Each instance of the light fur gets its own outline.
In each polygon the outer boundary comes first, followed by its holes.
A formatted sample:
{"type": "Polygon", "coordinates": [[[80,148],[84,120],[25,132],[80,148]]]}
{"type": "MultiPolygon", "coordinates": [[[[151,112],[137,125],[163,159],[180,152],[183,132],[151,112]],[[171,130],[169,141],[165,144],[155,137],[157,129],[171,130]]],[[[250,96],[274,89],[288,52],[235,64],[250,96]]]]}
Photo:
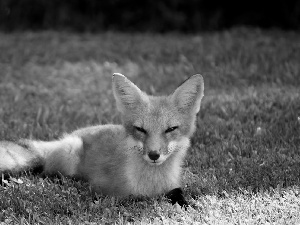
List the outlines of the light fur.
{"type": "Polygon", "coordinates": [[[199,110],[204,91],[203,79],[201,75],[194,75],[177,88],[171,96],[150,96],[143,92],[134,84],[121,74],[113,74],[113,91],[117,106],[121,113],[123,121],[123,125],[100,125],[78,129],[70,134],[64,135],[61,139],[47,142],[32,140],[22,140],[16,143],[4,141],[0,142],[0,171],[19,171],[40,164],[44,165],[44,171],[49,174],[58,173],[68,176],[80,177],[89,181],[95,191],[102,194],[122,196],[134,195],[153,196],[165,193],[180,186],[181,166],[190,144],[190,138],[195,130],[196,116],[199,110]]]}

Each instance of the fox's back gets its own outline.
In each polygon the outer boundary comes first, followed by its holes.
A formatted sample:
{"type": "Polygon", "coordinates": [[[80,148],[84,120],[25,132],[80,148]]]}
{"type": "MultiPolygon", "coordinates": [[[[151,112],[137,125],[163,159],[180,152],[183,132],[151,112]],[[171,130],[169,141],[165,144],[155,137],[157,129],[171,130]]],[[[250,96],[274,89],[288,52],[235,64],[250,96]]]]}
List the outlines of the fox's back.
{"type": "Polygon", "coordinates": [[[119,190],[126,182],[124,174],[124,170],[127,158],[126,149],[124,149],[124,139],[126,139],[126,133],[124,127],[120,125],[101,125],[97,126],[89,127],[78,130],[72,133],[82,138],[83,146],[80,163],[78,166],[78,175],[90,181],[96,191],[106,194],[122,195],[123,190],[119,190]],[[118,187],[117,189],[112,187],[118,187]]]}

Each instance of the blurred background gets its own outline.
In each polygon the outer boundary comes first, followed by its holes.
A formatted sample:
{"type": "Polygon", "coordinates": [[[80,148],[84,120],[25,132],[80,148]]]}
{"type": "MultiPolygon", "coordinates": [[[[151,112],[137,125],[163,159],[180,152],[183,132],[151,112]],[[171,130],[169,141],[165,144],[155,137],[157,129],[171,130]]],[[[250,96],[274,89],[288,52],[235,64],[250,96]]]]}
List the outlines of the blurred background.
{"type": "Polygon", "coordinates": [[[43,29],[60,30],[67,30],[81,32],[94,32],[106,30],[129,31],[135,31],[142,32],[146,31],[163,32],[177,31],[182,32],[193,32],[226,29],[235,26],[252,26],[265,28],[296,29],[300,28],[300,0],[279,0],[275,1],[269,0],[229,0],[225,1],[221,0],[166,0],[162,1],[144,0],[69,0],[65,1],[57,0],[0,0],[0,29],[5,31],[24,30],[39,30],[43,29]]]}

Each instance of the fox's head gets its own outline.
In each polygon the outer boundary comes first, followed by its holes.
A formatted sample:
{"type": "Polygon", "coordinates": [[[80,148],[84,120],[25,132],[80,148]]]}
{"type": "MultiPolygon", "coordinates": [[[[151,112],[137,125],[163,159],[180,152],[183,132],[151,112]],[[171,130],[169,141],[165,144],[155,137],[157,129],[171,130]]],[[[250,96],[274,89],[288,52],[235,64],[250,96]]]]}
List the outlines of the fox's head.
{"type": "Polygon", "coordinates": [[[151,165],[160,165],[173,156],[180,153],[183,157],[189,146],[189,139],[195,130],[196,115],[200,109],[201,100],[204,94],[204,83],[201,75],[193,75],[182,84],[169,96],[150,96],[143,92],[133,83],[121,74],[115,73],[113,76],[113,90],[118,110],[122,113],[122,117],[125,129],[134,141],[135,144],[133,149],[139,154],[151,165]]]}

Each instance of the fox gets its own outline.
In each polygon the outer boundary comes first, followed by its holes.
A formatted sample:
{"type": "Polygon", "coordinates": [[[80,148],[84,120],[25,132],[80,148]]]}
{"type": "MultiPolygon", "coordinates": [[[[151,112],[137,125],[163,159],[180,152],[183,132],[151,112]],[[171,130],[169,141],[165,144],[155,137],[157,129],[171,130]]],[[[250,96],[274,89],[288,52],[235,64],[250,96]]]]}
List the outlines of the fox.
{"type": "Polygon", "coordinates": [[[181,206],[188,206],[181,187],[182,165],[187,152],[190,146],[190,140],[196,129],[196,120],[204,93],[204,84],[203,77],[199,74],[193,75],[176,88],[172,94],[159,96],[148,95],[140,89],[126,77],[119,73],[114,73],[112,77],[112,89],[117,109],[120,113],[122,124],[112,124],[96,125],[78,129],[55,140],[45,141],[29,139],[22,139],[15,141],[0,141],[0,174],[6,172],[18,172],[42,166],[43,172],[48,175],[55,174],[82,179],[89,183],[94,193],[104,195],[125,197],[129,196],[138,197],[151,197],[163,195],[173,204],[177,203],[181,206]]]}

